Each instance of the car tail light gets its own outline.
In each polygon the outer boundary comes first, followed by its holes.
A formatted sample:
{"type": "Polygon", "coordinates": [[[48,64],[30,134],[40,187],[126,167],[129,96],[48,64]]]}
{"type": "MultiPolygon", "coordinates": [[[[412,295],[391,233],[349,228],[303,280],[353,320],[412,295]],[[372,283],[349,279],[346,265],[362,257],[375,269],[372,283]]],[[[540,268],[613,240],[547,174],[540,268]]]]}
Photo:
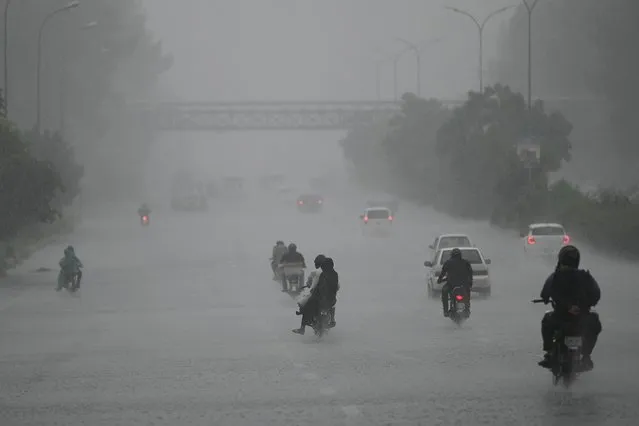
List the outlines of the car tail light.
{"type": "Polygon", "coordinates": [[[567,245],[568,244],[572,241],[571,240],[570,236],[566,235],[564,235],[563,240],[563,244],[567,245]]]}
{"type": "Polygon", "coordinates": [[[461,295],[456,295],[455,297],[457,301],[461,301],[463,300],[463,296],[461,295]]]}
{"type": "Polygon", "coordinates": [[[389,215],[388,218],[389,221],[393,221],[393,216],[391,215],[389,215]]]}
{"type": "Polygon", "coordinates": [[[322,199],[318,200],[317,201],[318,204],[322,204],[324,202],[321,200],[322,199]]]}
{"type": "Polygon", "coordinates": [[[299,200],[298,203],[298,205],[302,205],[305,203],[301,200],[299,200]]]}
{"type": "Polygon", "coordinates": [[[369,219],[368,220],[368,216],[364,216],[363,221],[364,219],[364,223],[367,223],[369,219]]]}
{"type": "Polygon", "coordinates": [[[529,245],[534,245],[536,242],[535,238],[533,236],[529,236],[527,240],[527,241],[529,245]]]}

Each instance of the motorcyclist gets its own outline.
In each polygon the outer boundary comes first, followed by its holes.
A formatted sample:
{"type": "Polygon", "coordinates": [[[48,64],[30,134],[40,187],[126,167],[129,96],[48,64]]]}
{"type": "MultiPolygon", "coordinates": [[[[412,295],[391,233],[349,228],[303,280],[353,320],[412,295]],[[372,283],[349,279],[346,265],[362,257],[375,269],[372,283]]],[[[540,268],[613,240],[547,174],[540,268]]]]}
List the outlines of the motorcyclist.
{"type": "MultiPolygon", "coordinates": [[[[280,265],[291,264],[302,264],[303,268],[306,268],[305,260],[303,255],[297,251],[297,247],[295,243],[290,243],[287,252],[281,257],[280,261],[280,265]]],[[[286,278],[283,273],[281,274],[282,288],[282,292],[288,291],[288,288],[286,278]]]]}
{"type": "Polygon", "coordinates": [[[77,285],[80,286],[82,275],[81,268],[84,266],[76,255],[73,248],[70,244],[64,251],[64,256],[59,263],[61,269],[58,276],[58,284],[55,291],[59,291],[70,281],[74,274],[77,274],[77,285]]]}
{"type": "Polygon", "coordinates": [[[274,279],[277,279],[278,275],[277,272],[277,268],[280,263],[283,256],[288,250],[286,246],[282,240],[278,240],[272,250],[271,263],[272,270],[274,275],[274,279]]]}
{"type": "Polygon", "coordinates": [[[144,203],[142,203],[141,207],[137,211],[139,216],[142,217],[146,216],[148,217],[150,215],[151,211],[146,202],[144,203]]]}
{"type": "Polygon", "coordinates": [[[300,330],[304,328],[305,324],[310,324],[316,312],[316,299],[311,301],[315,289],[319,280],[321,272],[317,271],[327,259],[325,255],[319,254],[314,260],[314,264],[316,271],[312,271],[307,280],[306,285],[309,289],[310,295],[305,301],[299,303],[300,309],[295,314],[303,316],[300,330]]]}
{"type": "Polygon", "coordinates": [[[306,325],[311,325],[313,320],[317,317],[321,309],[331,309],[331,320],[330,327],[334,327],[335,323],[334,316],[336,300],[336,294],[339,289],[339,278],[337,273],[334,268],[334,261],[330,258],[325,258],[320,265],[322,272],[319,277],[318,284],[312,289],[310,297],[300,311],[303,316],[300,328],[292,330],[294,333],[304,335],[306,325]]]}
{"type": "Polygon", "coordinates": [[[538,364],[545,368],[549,368],[553,365],[551,355],[554,331],[574,315],[579,315],[583,334],[582,359],[581,367],[585,371],[591,370],[594,366],[591,355],[602,327],[598,314],[589,310],[599,302],[601,295],[600,287],[589,271],[579,269],[580,257],[579,251],[575,246],[567,245],[560,250],[556,269],[547,279],[541,292],[540,298],[547,304],[551,298],[554,303],[554,309],[544,315],[541,325],[543,343],[544,357],[538,364]]]}
{"type": "Polygon", "coordinates": [[[471,264],[462,257],[462,251],[455,247],[451,252],[450,258],[444,264],[437,281],[439,283],[446,281],[442,288],[441,297],[444,315],[445,317],[449,317],[449,299],[451,290],[456,287],[460,286],[464,288],[469,295],[472,288],[473,280],[473,273],[471,264]]]}

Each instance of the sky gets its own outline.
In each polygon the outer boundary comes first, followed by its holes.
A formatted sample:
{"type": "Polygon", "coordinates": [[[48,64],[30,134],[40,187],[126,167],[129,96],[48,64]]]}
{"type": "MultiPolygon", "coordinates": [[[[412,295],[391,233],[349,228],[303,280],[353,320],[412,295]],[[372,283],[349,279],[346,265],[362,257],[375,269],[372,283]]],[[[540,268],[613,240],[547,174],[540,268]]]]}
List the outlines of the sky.
{"type": "MultiPolygon", "coordinates": [[[[148,25],[175,59],[174,67],[163,78],[163,83],[178,97],[184,100],[363,100],[376,98],[376,63],[406,48],[396,38],[403,38],[422,46],[422,96],[446,99],[459,99],[478,85],[478,31],[470,19],[445,9],[444,5],[457,7],[476,15],[480,20],[494,9],[511,4],[517,4],[519,0],[179,0],[143,0],[148,14],[148,25]]],[[[498,35],[512,12],[508,11],[492,19],[484,32],[485,70],[491,57],[495,57],[498,35]]],[[[398,62],[398,92],[416,91],[415,56],[409,51],[398,62]]],[[[392,60],[381,66],[381,98],[394,98],[392,60]]]]}

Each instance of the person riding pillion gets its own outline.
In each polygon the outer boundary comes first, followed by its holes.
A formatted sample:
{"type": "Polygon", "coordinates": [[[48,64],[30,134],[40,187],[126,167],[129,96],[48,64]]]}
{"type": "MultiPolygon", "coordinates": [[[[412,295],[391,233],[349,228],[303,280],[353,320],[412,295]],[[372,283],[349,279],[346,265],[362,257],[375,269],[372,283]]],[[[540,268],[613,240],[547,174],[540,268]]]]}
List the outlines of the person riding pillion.
{"type": "Polygon", "coordinates": [[[442,288],[441,295],[444,316],[449,317],[449,303],[450,293],[453,288],[460,286],[464,288],[467,294],[469,294],[473,284],[473,272],[471,264],[462,257],[461,249],[455,248],[451,252],[450,258],[444,264],[437,281],[439,283],[446,281],[442,288]]]}
{"type": "Polygon", "coordinates": [[[544,315],[541,324],[541,328],[544,356],[538,365],[549,369],[552,365],[552,349],[554,333],[564,322],[577,318],[581,324],[583,341],[581,366],[584,371],[591,370],[594,366],[591,356],[602,328],[598,314],[590,310],[600,301],[601,291],[597,282],[587,270],[579,269],[580,259],[580,252],[575,246],[567,245],[559,251],[557,264],[555,270],[546,280],[540,295],[545,304],[552,299],[554,303],[554,309],[544,315]]]}
{"type": "Polygon", "coordinates": [[[58,284],[56,290],[59,291],[71,280],[74,275],[77,275],[77,285],[80,286],[82,275],[81,268],[84,266],[76,255],[73,247],[70,244],[64,251],[64,257],[59,261],[60,271],[58,277],[58,284]]]}

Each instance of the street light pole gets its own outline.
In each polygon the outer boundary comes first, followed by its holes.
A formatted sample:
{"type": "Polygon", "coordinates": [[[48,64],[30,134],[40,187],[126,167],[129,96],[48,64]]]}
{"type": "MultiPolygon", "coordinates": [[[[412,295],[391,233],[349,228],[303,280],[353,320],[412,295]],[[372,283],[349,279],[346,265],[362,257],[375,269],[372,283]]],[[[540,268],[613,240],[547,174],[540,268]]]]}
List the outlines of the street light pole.
{"type": "Polygon", "coordinates": [[[517,6],[515,5],[509,5],[495,10],[486,16],[483,21],[480,22],[476,17],[469,13],[460,9],[453,7],[446,7],[446,9],[450,10],[468,17],[474,22],[478,29],[479,35],[479,84],[480,88],[479,92],[482,93],[484,88],[483,81],[483,31],[488,21],[495,16],[517,6]]]}
{"type": "Polygon", "coordinates": [[[417,95],[421,97],[421,57],[419,48],[413,43],[407,40],[400,38],[395,39],[403,43],[411,50],[415,53],[416,57],[417,73],[416,77],[416,81],[417,95]]]}
{"type": "Polygon", "coordinates": [[[52,17],[61,12],[69,10],[79,6],[79,1],[73,1],[65,6],[50,12],[44,19],[39,29],[38,36],[37,66],[36,79],[37,79],[36,86],[37,109],[36,124],[36,129],[38,133],[40,133],[41,125],[41,67],[42,45],[42,39],[43,31],[46,25],[52,17]]]}
{"type": "Polygon", "coordinates": [[[12,0],[5,0],[4,15],[4,72],[4,102],[5,112],[8,116],[8,91],[9,93],[8,84],[8,14],[9,6],[12,0]]]}
{"type": "Polygon", "coordinates": [[[528,79],[528,109],[532,109],[532,16],[534,9],[540,0],[533,0],[533,2],[529,4],[528,0],[522,0],[522,2],[526,8],[528,15],[528,79]]]}

